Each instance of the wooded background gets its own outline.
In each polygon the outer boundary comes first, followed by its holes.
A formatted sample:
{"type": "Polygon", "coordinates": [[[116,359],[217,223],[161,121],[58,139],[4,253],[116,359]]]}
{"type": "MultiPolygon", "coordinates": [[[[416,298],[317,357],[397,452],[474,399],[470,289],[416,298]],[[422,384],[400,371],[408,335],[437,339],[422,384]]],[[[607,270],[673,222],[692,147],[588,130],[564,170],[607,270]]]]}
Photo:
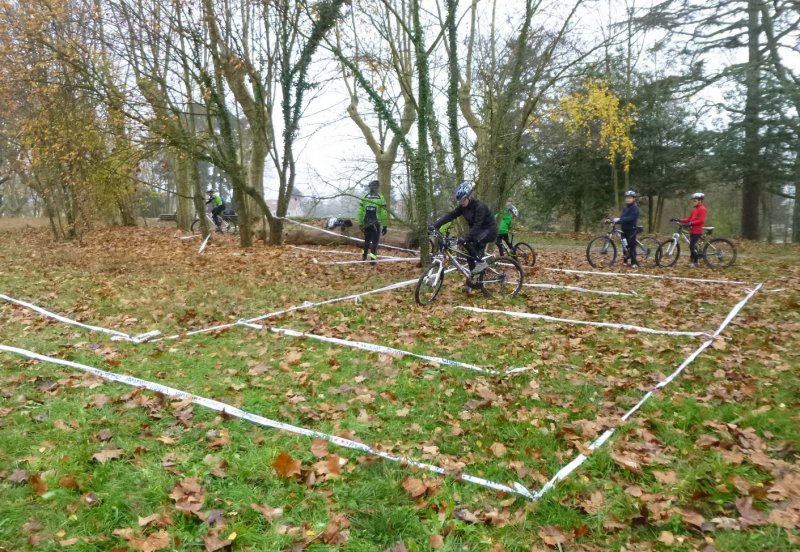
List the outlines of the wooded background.
{"type": "Polygon", "coordinates": [[[240,214],[242,247],[260,238],[277,245],[293,197],[318,206],[361,194],[364,188],[333,182],[323,195],[297,189],[298,163],[315,152],[304,148],[303,128],[318,97],[342,89],[341,124],[355,126],[366,144],[362,181],[377,177],[397,219],[421,233],[434,215],[452,207],[452,189],[463,179],[475,180],[478,196],[500,212],[510,200],[523,212],[522,221],[533,230],[588,230],[619,209],[622,192],[632,188],[641,194],[645,226],[656,232],[669,217],[688,214],[690,192],[705,191],[712,223],[726,233],[753,240],[800,241],[800,206],[795,198],[800,176],[800,5],[797,0],[670,0],[640,8],[636,4],[518,0],[510,4],[473,0],[325,0],[314,3],[290,0],[2,0],[0,10],[0,215],[48,217],[55,238],[71,238],[97,224],[135,224],[139,217],[175,208],[179,227],[188,229],[209,185],[221,190],[240,214]],[[276,180],[277,202],[263,197],[266,173],[276,180]],[[606,21],[589,17],[603,7],[606,21]]]}

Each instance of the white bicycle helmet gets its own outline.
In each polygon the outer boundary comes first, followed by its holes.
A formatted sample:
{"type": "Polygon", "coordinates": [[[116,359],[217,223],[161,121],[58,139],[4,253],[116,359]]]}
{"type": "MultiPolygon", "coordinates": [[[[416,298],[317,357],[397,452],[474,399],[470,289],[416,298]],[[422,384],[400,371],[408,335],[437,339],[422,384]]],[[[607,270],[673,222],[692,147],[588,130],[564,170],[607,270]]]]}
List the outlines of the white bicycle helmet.
{"type": "Polygon", "coordinates": [[[703,200],[705,196],[704,197],[704,193],[698,192],[691,195],[691,199],[698,199],[703,200]]]}
{"type": "Polygon", "coordinates": [[[626,197],[631,197],[635,198],[637,197],[637,193],[635,191],[631,190],[627,191],[626,191],[624,195],[626,197]]]}
{"type": "Polygon", "coordinates": [[[519,212],[518,209],[514,206],[512,205],[508,207],[508,209],[514,217],[518,217],[519,216],[519,212]]]}

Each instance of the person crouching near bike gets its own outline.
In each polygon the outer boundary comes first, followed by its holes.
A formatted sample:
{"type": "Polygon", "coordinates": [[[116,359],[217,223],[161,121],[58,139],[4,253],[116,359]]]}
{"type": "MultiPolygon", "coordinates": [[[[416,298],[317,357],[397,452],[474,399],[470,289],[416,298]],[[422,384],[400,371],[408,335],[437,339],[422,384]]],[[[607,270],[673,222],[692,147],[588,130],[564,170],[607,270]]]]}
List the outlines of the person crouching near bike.
{"type": "Polygon", "coordinates": [[[219,192],[215,192],[211,187],[207,191],[207,198],[206,205],[210,204],[214,205],[211,212],[213,222],[216,226],[216,232],[222,233],[221,225],[222,221],[220,215],[224,212],[226,205],[219,192]]]}
{"type": "Polygon", "coordinates": [[[510,204],[504,213],[499,224],[498,234],[495,243],[501,256],[512,251],[512,247],[509,237],[509,233],[514,221],[519,215],[518,209],[514,206],[510,204]],[[505,242],[505,246],[503,246],[503,242],[505,242]]]}
{"type": "Polygon", "coordinates": [[[471,183],[464,181],[459,184],[455,191],[455,199],[458,205],[454,210],[435,221],[431,226],[437,230],[445,224],[461,216],[466,220],[469,230],[459,241],[470,256],[468,263],[472,277],[476,276],[488,268],[487,264],[483,259],[485,246],[497,238],[498,228],[495,218],[487,205],[479,200],[471,197],[472,189],[471,183]]]}
{"type": "Polygon", "coordinates": [[[373,180],[368,185],[368,193],[363,197],[359,207],[358,216],[358,221],[364,235],[364,242],[362,260],[366,260],[368,255],[372,265],[376,265],[377,255],[377,249],[379,242],[380,236],[386,234],[388,230],[388,213],[385,200],[379,192],[379,180],[373,180]]]}
{"type": "Polygon", "coordinates": [[[625,205],[619,217],[613,220],[614,222],[620,224],[623,235],[627,243],[627,254],[623,260],[625,264],[630,263],[631,268],[639,268],[636,256],[636,240],[638,220],[640,212],[639,206],[636,202],[637,195],[635,191],[630,190],[625,193],[625,205]]]}
{"type": "Polygon", "coordinates": [[[707,210],[704,204],[704,193],[693,193],[691,197],[694,203],[694,207],[689,217],[681,219],[671,219],[671,222],[677,222],[690,225],[690,245],[691,267],[696,268],[698,264],[699,256],[697,249],[697,244],[702,236],[707,214],[707,210]]]}

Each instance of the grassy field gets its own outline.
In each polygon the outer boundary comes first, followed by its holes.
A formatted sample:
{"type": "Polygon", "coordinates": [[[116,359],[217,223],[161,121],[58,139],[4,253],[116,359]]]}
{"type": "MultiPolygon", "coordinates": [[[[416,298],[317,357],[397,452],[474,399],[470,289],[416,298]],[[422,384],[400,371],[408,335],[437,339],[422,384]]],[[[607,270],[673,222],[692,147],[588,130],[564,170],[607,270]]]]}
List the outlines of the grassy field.
{"type": "MultiPolygon", "coordinates": [[[[641,273],[730,279],[765,283],[719,340],[624,425],[620,417],[702,343],[702,339],[656,335],[469,313],[453,307],[465,305],[667,329],[713,332],[749,287],[660,280],[569,275],[545,268],[590,269],[574,236],[550,236],[528,281],[635,293],[622,297],[528,288],[505,303],[459,292],[461,281],[451,276],[435,306],[421,309],[414,304],[412,287],[291,313],[266,321],[267,325],[380,344],[491,368],[530,367],[514,377],[495,377],[411,358],[398,358],[240,327],[171,341],[135,345],[53,321],[6,302],[0,303],[0,343],[168,385],[281,421],[360,441],[385,451],[445,467],[452,475],[442,477],[319,441],[231,419],[193,404],[101,380],[71,369],[0,353],[0,550],[178,550],[519,551],[544,550],[793,550],[800,547],[800,455],[798,361],[800,354],[800,249],[759,244],[741,244],[742,263],[727,271],[688,270],[686,258],[673,270],[642,269],[641,273]],[[536,502],[458,480],[460,472],[536,491],[608,427],[619,431],[575,472],[536,502]]],[[[238,249],[233,237],[218,239],[197,256],[198,240],[179,241],[165,228],[98,230],[73,243],[53,243],[43,227],[0,225],[0,292],[87,323],[136,334],[155,329],[171,334],[251,317],[301,303],[341,296],[416,277],[421,270],[412,263],[390,263],[375,267],[322,265],[324,255],[288,248],[238,249]]]]}

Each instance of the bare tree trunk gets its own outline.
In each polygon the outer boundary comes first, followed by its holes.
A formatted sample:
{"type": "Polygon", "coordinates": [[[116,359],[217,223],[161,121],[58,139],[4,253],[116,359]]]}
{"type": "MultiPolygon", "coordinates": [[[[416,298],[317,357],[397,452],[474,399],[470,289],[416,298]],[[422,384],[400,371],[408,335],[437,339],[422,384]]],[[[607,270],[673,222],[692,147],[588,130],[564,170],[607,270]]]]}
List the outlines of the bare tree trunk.
{"type": "Polygon", "coordinates": [[[758,240],[760,236],[759,210],[761,202],[760,147],[759,131],[761,126],[759,121],[761,97],[760,90],[760,71],[761,55],[759,45],[759,35],[761,30],[759,24],[760,0],[748,0],[748,64],[746,72],[746,97],[744,117],[744,124],[745,134],[743,156],[744,169],[743,174],[742,191],[741,232],[743,238],[747,239],[758,240]]]}

